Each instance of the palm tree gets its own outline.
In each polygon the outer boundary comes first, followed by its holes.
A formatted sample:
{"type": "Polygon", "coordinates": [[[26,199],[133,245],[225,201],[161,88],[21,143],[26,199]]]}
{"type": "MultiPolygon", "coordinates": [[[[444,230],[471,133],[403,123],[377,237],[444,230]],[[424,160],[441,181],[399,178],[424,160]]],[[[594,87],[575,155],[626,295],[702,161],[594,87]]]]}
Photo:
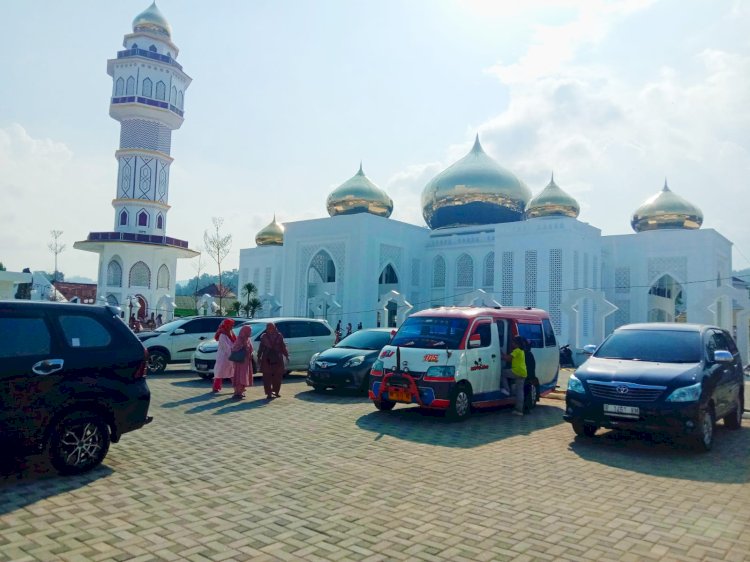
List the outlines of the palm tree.
{"type": "MultiPolygon", "coordinates": [[[[247,317],[253,316],[250,314],[251,306],[251,300],[256,299],[260,304],[260,302],[257,298],[258,288],[251,282],[247,282],[242,286],[241,291],[241,296],[246,299],[246,303],[243,307],[247,317]]],[[[258,306],[253,308],[253,312],[261,308],[258,306]]]]}
{"type": "Polygon", "coordinates": [[[246,309],[250,317],[254,317],[256,313],[262,309],[262,303],[260,299],[256,297],[253,297],[248,300],[247,306],[246,304],[246,309]]]}

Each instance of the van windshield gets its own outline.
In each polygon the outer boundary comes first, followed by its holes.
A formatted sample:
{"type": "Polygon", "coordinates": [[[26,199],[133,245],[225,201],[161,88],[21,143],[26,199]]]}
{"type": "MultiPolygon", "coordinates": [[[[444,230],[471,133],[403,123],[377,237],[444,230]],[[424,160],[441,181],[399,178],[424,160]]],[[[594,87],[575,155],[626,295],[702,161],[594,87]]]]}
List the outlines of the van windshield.
{"type": "Polygon", "coordinates": [[[463,318],[433,317],[411,317],[406,320],[389,344],[394,346],[439,349],[457,349],[468,326],[468,320],[463,318]]]}

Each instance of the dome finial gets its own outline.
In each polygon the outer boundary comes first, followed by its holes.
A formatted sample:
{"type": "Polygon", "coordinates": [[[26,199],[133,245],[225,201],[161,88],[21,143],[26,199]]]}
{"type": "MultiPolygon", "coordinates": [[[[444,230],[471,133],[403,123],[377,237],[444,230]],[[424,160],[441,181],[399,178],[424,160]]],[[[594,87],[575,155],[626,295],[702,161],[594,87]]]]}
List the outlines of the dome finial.
{"type": "Polygon", "coordinates": [[[472,148],[471,152],[474,153],[483,152],[483,149],[480,142],[478,132],[475,137],[475,142],[472,148]]]}
{"type": "Polygon", "coordinates": [[[357,175],[364,176],[362,161],[360,161],[359,169],[357,173],[357,175]]]}
{"type": "Polygon", "coordinates": [[[669,189],[666,176],[665,175],[665,180],[664,184],[663,191],[670,191],[670,189],[669,189]]]}
{"type": "Polygon", "coordinates": [[[554,184],[554,171],[552,171],[551,174],[551,179],[550,183],[554,184]]]}

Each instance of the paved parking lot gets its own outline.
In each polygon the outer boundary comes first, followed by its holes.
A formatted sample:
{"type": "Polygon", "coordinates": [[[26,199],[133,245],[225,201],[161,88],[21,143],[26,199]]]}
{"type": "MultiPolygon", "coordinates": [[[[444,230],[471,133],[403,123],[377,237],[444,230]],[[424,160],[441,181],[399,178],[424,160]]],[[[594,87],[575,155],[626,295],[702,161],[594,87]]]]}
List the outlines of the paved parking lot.
{"type": "Polygon", "coordinates": [[[361,396],[309,392],[301,377],[292,376],[282,388],[282,398],[266,404],[257,385],[240,404],[230,400],[231,390],[212,396],[209,384],[174,370],[151,379],[153,424],[126,436],[111,449],[104,466],[85,476],[62,478],[48,472],[39,458],[5,466],[0,482],[0,561],[186,560],[197,561],[252,560],[748,560],[750,548],[750,429],[732,432],[719,428],[714,452],[700,456],[670,443],[638,440],[628,435],[604,432],[592,441],[575,439],[571,428],[561,420],[562,401],[544,399],[532,415],[516,419],[508,409],[482,413],[459,425],[405,406],[380,414],[361,396]]]}

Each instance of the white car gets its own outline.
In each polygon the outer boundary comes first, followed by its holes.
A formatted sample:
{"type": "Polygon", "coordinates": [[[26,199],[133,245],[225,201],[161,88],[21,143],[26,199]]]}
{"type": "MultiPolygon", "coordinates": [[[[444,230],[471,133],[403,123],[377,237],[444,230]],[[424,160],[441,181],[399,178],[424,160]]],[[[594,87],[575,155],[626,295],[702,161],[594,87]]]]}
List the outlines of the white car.
{"type": "MultiPolygon", "coordinates": [[[[139,339],[149,352],[148,369],[149,374],[161,374],[169,363],[190,362],[193,353],[202,341],[212,340],[219,325],[226,318],[219,316],[195,316],[193,317],[180,318],[161,326],[153,331],[136,333],[139,339]]],[[[233,318],[236,326],[250,321],[244,318],[233,318]]]]}
{"type": "MultiPolygon", "coordinates": [[[[257,353],[260,337],[265,331],[268,323],[274,323],[279,331],[283,335],[289,354],[288,370],[306,370],[313,355],[333,346],[336,337],[326,320],[303,318],[266,318],[268,319],[248,320],[252,330],[251,340],[254,348],[253,361],[257,365],[257,353]]],[[[212,378],[218,344],[212,337],[210,340],[199,344],[193,355],[190,367],[204,379],[212,378]]],[[[233,332],[238,333],[241,326],[236,326],[233,332]]]]}

